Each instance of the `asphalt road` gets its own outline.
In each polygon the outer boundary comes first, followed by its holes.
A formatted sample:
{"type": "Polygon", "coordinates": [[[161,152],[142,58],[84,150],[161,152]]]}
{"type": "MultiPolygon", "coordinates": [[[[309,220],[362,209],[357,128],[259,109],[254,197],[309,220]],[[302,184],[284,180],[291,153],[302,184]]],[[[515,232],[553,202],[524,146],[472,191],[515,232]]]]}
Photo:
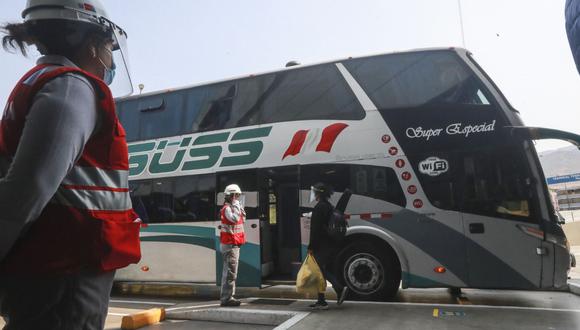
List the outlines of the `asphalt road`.
{"type": "MultiPolygon", "coordinates": [[[[312,311],[307,307],[311,301],[303,300],[247,299],[241,308],[247,311],[266,310],[290,311],[307,314],[290,328],[295,329],[366,329],[535,329],[580,329],[580,297],[566,292],[539,292],[483,290],[464,290],[461,297],[452,296],[446,289],[431,289],[425,290],[409,289],[401,291],[396,302],[384,303],[356,302],[346,302],[340,307],[331,302],[330,310],[320,311],[312,311]]],[[[113,297],[106,329],[119,329],[122,315],[154,307],[179,308],[188,308],[195,305],[199,309],[219,309],[216,301],[192,301],[113,297]]],[[[187,320],[169,320],[159,324],[143,328],[147,330],[154,329],[272,329],[276,326],[262,326],[251,324],[243,324],[227,323],[227,318],[220,322],[214,322],[187,320]]]]}
{"type": "MultiPolygon", "coordinates": [[[[330,310],[320,311],[311,311],[307,306],[312,301],[302,300],[246,299],[241,309],[252,312],[257,310],[290,311],[306,315],[290,328],[295,329],[365,329],[527,329],[580,329],[580,297],[566,292],[543,292],[480,290],[464,290],[460,298],[454,296],[444,289],[409,289],[401,291],[396,301],[387,303],[355,302],[346,301],[341,307],[331,303],[330,310]]],[[[136,297],[116,296],[111,299],[106,329],[120,329],[122,316],[156,307],[164,307],[168,309],[190,308],[194,306],[198,309],[219,309],[217,301],[202,301],[191,299],[169,299],[149,297],[136,297]]],[[[188,320],[168,320],[162,323],[142,328],[146,330],[157,329],[163,330],[176,329],[272,329],[276,326],[228,323],[226,318],[223,322],[215,322],[188,320]]]]}

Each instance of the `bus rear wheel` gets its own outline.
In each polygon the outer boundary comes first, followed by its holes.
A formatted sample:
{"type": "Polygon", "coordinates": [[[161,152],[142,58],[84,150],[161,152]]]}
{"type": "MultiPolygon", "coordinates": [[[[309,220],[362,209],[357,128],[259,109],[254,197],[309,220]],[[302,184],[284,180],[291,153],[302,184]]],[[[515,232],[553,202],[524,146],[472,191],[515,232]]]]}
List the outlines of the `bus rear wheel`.
{"type": "Polygon", "coordinates": [[[359,300],[382,301],[391,300],[396,294],[398,290],[401,278],[401,273],[398,259],[392,250],[388,249],[375,247],[367,242],[354,242],[347,246],[340,255],[339,271],[342,282],[349,287],[350,291],[348,299],[353,300],[359,300]]]}

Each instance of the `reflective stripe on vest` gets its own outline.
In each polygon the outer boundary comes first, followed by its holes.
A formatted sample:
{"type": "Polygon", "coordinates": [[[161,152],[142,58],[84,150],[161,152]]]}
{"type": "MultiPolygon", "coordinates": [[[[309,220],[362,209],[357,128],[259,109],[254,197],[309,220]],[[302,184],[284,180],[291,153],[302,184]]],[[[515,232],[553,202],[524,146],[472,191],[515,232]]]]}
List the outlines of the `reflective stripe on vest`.
{"type": "Polygon", "coordinates": [[[108,187],[116,189],[128,189],[128,181],[129,171],[125,170],[106,170],[94,167],[74,166],[72,170],[67,175],[61,185],[70,186],[93,187],[108,187]]]}
{"type": "Polygon", "coordinates": [[[74,189],[65,188],[61,186],[58,189],[51,202],[80,209],[99,211],[125,211],[132,208],[129,192],[122,192],[103,190],[96,190],[74,189]]]}
{"type": "Polygon", "coordinates": [[[230,225],[222,224],[221,228],[221,232],[232,234],[243,233],[244,231],[244,225],[242,224],[230,225]]]}

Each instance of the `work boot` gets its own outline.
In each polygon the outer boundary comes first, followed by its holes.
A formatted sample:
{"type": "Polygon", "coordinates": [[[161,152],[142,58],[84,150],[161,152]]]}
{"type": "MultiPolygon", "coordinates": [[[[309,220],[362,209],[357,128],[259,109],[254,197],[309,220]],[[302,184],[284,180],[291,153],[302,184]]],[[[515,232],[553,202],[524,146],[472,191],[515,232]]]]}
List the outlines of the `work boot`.
{"type": "Polygon", "coordinates": [[[344,301],[346,298],[348,294],[349,288],[346,286],[345,286],[340,293],[338,297],[337,304],[338,305],[340,306],[344,301]]]}
{"type": "Polygon", "coordinates": [[[225,302],[221,302],[220,306],[225,307],[237,307],[241,305],[241,301],[233,298],[225,302]]]}

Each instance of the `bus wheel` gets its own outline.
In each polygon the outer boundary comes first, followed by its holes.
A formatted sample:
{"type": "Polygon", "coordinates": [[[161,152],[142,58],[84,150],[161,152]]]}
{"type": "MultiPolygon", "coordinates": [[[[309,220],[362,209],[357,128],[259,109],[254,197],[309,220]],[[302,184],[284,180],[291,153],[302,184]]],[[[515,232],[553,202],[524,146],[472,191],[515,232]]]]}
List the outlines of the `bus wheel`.
{"type": "Polygon", "coordinates": [[[351,291],[347,299],[356,300],[364,300],[381,301],[393,299],[398,290],[401,278],[401,272],[398,260],[393,251],[384,248],[380,249],[366,242],[354,242],[348,246],[342,251],[340,260],[342,261],[340,265],[341,281],[348,286],[351,291]]]}

